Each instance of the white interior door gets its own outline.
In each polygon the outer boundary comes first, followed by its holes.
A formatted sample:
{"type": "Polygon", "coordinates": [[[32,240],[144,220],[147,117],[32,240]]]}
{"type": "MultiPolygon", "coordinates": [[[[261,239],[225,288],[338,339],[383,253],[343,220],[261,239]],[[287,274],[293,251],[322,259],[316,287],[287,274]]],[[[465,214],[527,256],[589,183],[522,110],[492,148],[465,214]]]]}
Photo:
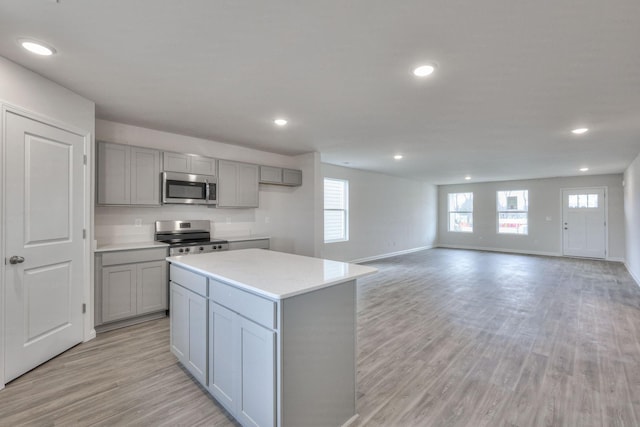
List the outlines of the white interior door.
{"type": "Polygon", "coordinates": [[[563,254],[569,256],[600,258],[606,258],[606,233],[605,192],[604,188],[583,188],[581,189],[567,189],[562,191],[563,203],[563,254]]]}
{"type": "Polygon", "coordinates": [[[5,197],[6,207],[5,228],[6,232],[5,321],[5,379],[8,382],[83,340],[83,263],[84,147],[84,137],[13,113],[7,112],[6,117],[6,186],[5,197]]]}

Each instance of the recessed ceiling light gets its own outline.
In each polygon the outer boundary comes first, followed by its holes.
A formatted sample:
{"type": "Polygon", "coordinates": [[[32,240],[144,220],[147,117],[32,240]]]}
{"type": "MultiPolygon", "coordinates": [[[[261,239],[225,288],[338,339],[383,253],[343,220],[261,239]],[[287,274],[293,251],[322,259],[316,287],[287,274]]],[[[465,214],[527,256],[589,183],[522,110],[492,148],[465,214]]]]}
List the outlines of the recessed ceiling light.
{"type": "Polygon", "coordinates": [[[471,177],[469,176],[465,176],[465,180],[471,180],[471,177]]]}
{"type": "Polygon", "coordinates": [[[580,135],[580,134],[584,134],[584,133],[588,132],[589,129],[587,128],[576,128],[571,131],[572,133],[580,135]]]}
{"type": "Polygon", "coordinates": [[[435,65],[431,64],[425,64],[427,65],[423,65],[419,66],[413,70],[413,74],[418,77],[425,77],[431,75],[435,70],[435,65]]]}
{"type": "Polygon", "coordinates": [[[579,169],[581,172],[585,172],[589,170],[589,169],[588,167],[584,167],[579,169]]]}
{"type": "Polygon", "coordinates": [[[399,160],[403,158],[403,156],[401,155],[394,155],[394,159],[397,160],[399,160]]]}
{"type": "Polygon", "coordinates": [[[279,126],[284,126],[289,122],[285,119],[279,118],[274,120],[274,123],[279,126]]]}
{"type": "Polygon", "coordinates": [[[19,39],[18,41],[23,48],[35,54],[43,56],[48,56],[52,55],[57,52],[54,48],[43,43],[38,41],[27,39],[19,39]]]}

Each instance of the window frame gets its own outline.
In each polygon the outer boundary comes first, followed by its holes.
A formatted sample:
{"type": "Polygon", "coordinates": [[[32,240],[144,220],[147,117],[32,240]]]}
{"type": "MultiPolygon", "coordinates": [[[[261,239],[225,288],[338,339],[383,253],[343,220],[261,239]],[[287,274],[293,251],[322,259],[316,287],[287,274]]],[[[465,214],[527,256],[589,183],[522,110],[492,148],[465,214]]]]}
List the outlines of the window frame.
{"type": "Polygon", "coordinates": [[[463,191],[461,192],[447,193],[447,231],[454,233],[473,233],[474,231],[473,221],[474,191],[463,191]],[[458,210],[451,210],[451,205],[450,203],[451,199],[450,195],[456,195],[459,194],[471,194],[471,210],[464,210],[466,211],[458,210]],[[451,222],[451,213],[462,214],[469,214],[471,217],[471,231],[461,230],[456,230],[452,229],[451,222]]]}
{"type": "Polygon", "coordinates": [[[323,237],[324,243],[328,243],[345,242],[349,241],[349,181],[346,179],[324,177],[323,182],[323,237]],[[327,209],[325,205],[325,183],[328,181],[340,182],[343,186],[343,201],[344,209],[332,209],[334,208],[327,209]],[[344,224],[343,222],[344,232],[344,236],[338,239],[326,239],[326,211],[337,212],[343,212],[344,224]]]}
{"type": "Polygon", "coordinates": [[[499,235],[528,236],[529,234],[528,210],[529,206],[529,189],[518,189],[516,190],[496,190],[496,233],[499,235]],[[506,232],[500,232],[500,213],[507,213],[526,214],[526,232],[524,233],[514,232],[516,233],[506,232]],[[499,193],[510,193],[512,192],[523,192],[527,195],[525,196],[526,204],[526,210],[500,210],[500,197],[499,193]]]}

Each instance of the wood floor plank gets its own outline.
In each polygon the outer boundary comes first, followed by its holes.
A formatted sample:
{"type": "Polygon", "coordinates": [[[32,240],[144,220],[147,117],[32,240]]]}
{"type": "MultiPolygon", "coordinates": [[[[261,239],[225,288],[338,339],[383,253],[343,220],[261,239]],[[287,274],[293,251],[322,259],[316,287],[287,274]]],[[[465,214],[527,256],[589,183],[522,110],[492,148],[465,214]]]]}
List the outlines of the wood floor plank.
{"type": "MultiPolygon", "coordinates": [[[[462,426],[469,427],[518,426],[637,426],[640,422],[640,290],[622,264],[595,260],[558,258],[443,249],[433,249],[371,262],[380,272],[359,281],[357,289],[358,342],[357,365],[357,408],[360,415],[353,426],[462,426]]],[[[211,398],[177,362],[169,350],[169,324],[167,318],[101,334],[94,340],[77,346],[8,384],[0,394],[0,426],[237,426],[226,411],[211,398]]]]}

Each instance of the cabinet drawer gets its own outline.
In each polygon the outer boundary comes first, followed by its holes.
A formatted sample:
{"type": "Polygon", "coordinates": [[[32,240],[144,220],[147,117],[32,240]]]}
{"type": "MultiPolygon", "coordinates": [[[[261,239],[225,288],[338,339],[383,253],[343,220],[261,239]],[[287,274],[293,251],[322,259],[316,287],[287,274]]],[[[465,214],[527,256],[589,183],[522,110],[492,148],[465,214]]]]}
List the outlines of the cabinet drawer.
{"type": "Polygon", "coordinates": [[[160,248],[134,250],[107,252],[102,253],[102,265],[105,266],[121,264],[125,264],[151,261],[164,260],[168,254],[167,248],[160,247],[160,248]]]}
{"type": "Polygon", "coordinates": [[[245,317],[271,329],[277,328],[276,317],[276,306],[275,302],[250,293],[218,281],[210,279],[210,298],[217,303],[245,317]]]}
{"type": "Polygon", "coordinates": [[[207,297],[207,278],[172,264],[170,266],[170,281],[178,284],[191,291],[203,296],[207,297]]]}

